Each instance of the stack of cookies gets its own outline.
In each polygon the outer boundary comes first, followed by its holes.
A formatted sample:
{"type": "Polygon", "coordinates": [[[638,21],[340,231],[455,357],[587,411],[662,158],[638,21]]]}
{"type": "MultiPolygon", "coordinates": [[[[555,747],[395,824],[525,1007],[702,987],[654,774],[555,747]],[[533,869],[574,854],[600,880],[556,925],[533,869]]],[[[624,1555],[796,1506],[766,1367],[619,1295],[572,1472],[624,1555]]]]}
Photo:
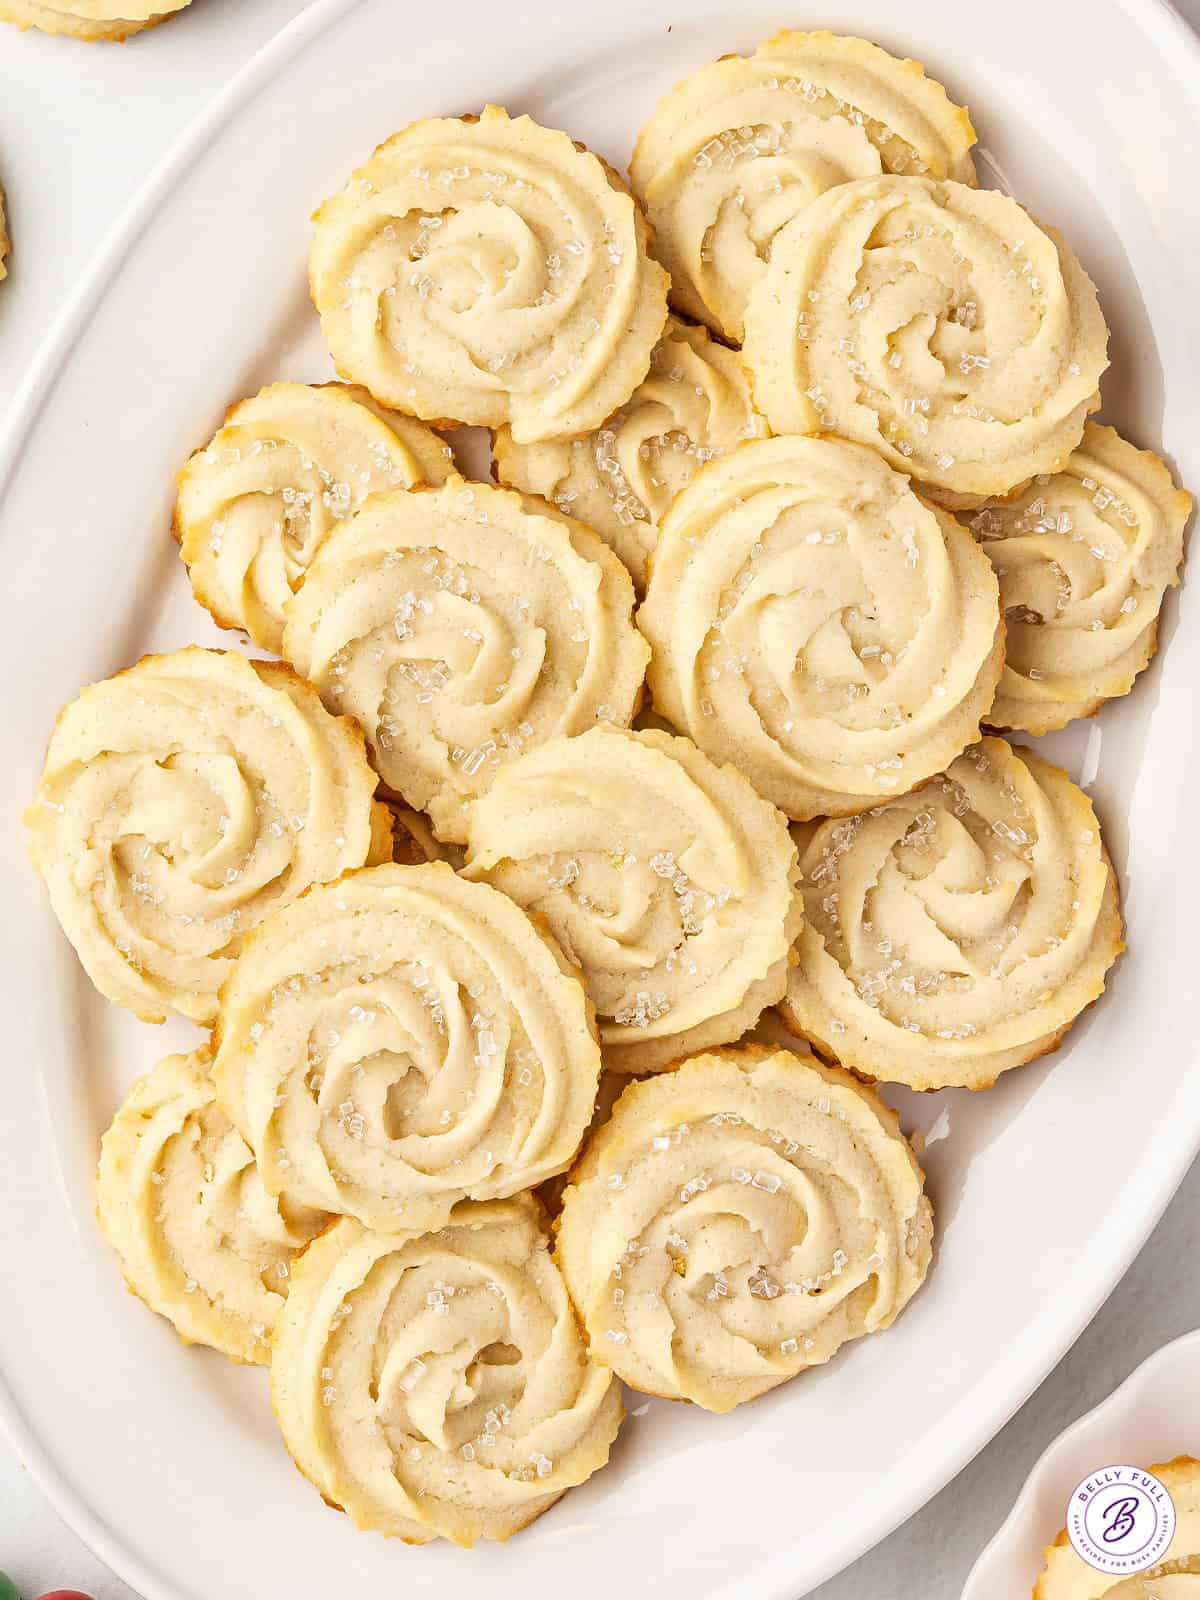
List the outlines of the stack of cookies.
{"type": "Polygon", "coordinates": [[[1117,882],[1090,799],[1066,775],[1005,733],[1041,734],[1128,692],[1154,651],[1160,602],[1177,577],[1190,502],[1159,459],[1094,422],[1108,335],[1094,287],[1064,240],[1006,195],[976,188],[970,118],[921,68],[860,39],[785,31],[748,57],[723,57],[668,94],[637,141],[628,183],[569,136],[500,110],[415,123],[385,143],[315,215],[311,292],[341,383],[277,382],[239,404],[179,473],[175,533],[199,604],[276,660],[188,647],[88,688],[59,717],[30,821],[33,854],[64,928],[99,991],[150,1022],[179,1011],[209,1034],[138,1081],[102,1144],[99,1215],[132,1289],[189,1339],[269,1367],[276,1418],[297,1465],[356,1524],[413,1542],[507,1538],[605,1463],[621,1420],[620,1384],[724,1413],[890,1324],[921,1286],[933,1256],[933,1212],[915,1152],[874,1083],[979,1089],[1055,1046],[1103,986],[1123,941],[1117,882]],[[463,477],[442,434],[467,425],[491,429],[495,482],[463,477]]]}

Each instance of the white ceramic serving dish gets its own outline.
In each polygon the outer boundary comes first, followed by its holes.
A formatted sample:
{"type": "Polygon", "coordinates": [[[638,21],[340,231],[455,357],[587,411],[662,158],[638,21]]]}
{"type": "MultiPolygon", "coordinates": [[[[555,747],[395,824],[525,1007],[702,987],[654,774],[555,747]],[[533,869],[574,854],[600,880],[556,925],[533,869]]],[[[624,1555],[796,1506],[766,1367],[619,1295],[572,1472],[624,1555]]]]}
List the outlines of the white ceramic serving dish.
{"type": "Polygon", "coordinates": [[[1043,1552],[1065,1525],[1068,1502],[1073,1490],[1089,1475],[1107,1466],[1127,1463],[1145,1468],[1184,1455],[1200,1456],[1200,1330],[1172,1342],[1147,1359],[1107,1400],[1066,1429],[1039,1458],[1011,1511],[972,1569],[960,1600],[1026,1600],[1044,1566],[1043,1552]]]}
{"type": "Polygon", "coordinates": [[[1200,605],[1194,587],[1167,605],[1161,656],[1130,697],[1052,744],[1094,791],[1125,887],[1131,947],[1107,996],[1055,1058],[1012,1074],[988,1095],[895,1096],[908,1128],[930,1131],[927,1165],[940,1219],[938,1260],[928,1285],[892,1331],[725,1419],[659,1403],[637,1406],[608,1470],[505,1548],[408,1550],[353,1531],[293,1470],[270,1422],[262,1374],[186,1348],[127,1294],[92,1219],[96,1141],[131,1076],[193,1036],[183,1024],[153,1031],[117,1013],[90,993],[25,861],[18,825],[55,711],[80,687],[152,649],[221,639],[192,602],[168,532],[174,470],[235,399],[275,376],[320,377],[330,372],[304,288],[309,212],[381,138],[414,117],[501,101],[563,127],[622,164],[656,95],[694,66],[790,24],[833,24],[920,57],[971,106],[983,143],[982,167],[1063,228],[1096,278],[1114,330],[1105,413],[1200,484],[1200,348],[1191,278],[1200,225],[1200,52],[1181,22],[1155,0],[1007,0],[1003,8],[954,0],[850,0],[824,7],[616,0],[562,7],[558,0],[460,0],[445,13],[392,0],[320,0],[238,77],[162,163],[61,316],[0,438],[0,546],[3,550],[0,965],[8,1059],[0,1131],[0,1415],[67,1519],[148,1600],[323,1600],[352,1591],[462,1600],[483,1588],[496,1600],[568,1591],[574,1600],[795,1600],[881,1538],[948,1480],[1031,1392],[1103,1300],[1156,1221],[1200,1143],[1200,1087],[1191,1004],[1198,943],[1191,895],[1200,862],[1193,798],[1200,790],[1194,687],[1200,668],[1200,605]]]}

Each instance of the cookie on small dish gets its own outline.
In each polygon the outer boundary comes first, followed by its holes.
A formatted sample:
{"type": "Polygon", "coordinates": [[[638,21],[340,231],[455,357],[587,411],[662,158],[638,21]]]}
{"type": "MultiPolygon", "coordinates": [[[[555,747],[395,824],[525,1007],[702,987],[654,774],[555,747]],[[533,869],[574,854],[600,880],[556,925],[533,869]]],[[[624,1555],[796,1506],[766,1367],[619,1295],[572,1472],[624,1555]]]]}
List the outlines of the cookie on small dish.
{"type": "Polygon", "coordinates": [[[1124,1580],[1105,1592],[1102,1600],[1196,1600],[1200,1595],[1200,1555],[1179,1560],[1169,1561],[1138,1576],[1124,1580]]]}
{"type": "Polygon", "coordinates": [[[1154,1571],[1119,1583],[1088,1564],[1074,1551],[1065,1528],[1045,1552],[1046,1566],[1033,1592],[1033,1600],[1194,1600],[1200,1589],[1200,1519],[1200,1460],[1184,1455],[1164,1464],[1154,1465],[1148,1469],[1167,1489],[1175,1506],[1176,1528],[1163,1562],[1154,1571]]]}

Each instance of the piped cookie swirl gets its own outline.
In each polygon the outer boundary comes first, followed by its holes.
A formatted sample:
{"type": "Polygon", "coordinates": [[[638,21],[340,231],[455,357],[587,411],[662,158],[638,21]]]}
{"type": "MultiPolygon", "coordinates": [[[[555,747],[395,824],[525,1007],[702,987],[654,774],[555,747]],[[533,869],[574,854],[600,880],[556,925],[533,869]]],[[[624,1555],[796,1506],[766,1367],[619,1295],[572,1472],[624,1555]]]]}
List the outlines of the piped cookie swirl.
{"type": "Polygon", "coordinates": [[[608,1122],[592,1136],[563,1199],[557,1254],[596,1356],[635,1388],[722,1412],[765,1392],[806,1368],[826,1362],[845,1341],[888,1327],[921,1285],[931,1257],[932,1218],[920,1170],[889,1108],[848,1074],[761,1044],[693,1057],[676,1069],[626,1089],[608,1122]]]}
{"type": "Polygon", "coordinates": [[[619,1387],[606,1368],[590,1363],[533,1198],[523,1195],[510,1200],[458,1204],[443,1228],[431,1233],[373,1232],[345,1219],[314,1243],[295,1270],[288,1310],[275,1335],[271,1372],[273,1407],[289,1449],[304,1474],[360,1527],[417,1544],[441,1536],[458,1544],[507,1539],[605,1464],[623,1415],[619,1387]]]}
{"type": "Polygon", "coordinates": [[[98,1216],[103,1232],[119,1254],[124,1275],[132,1291],[171,1322],[185,1341],[209,1345],[240,1361],[260,1364],[268,1361],[270,1336],[289,1287],[291,1264],[329,1220],[323,1213],[285,1203],[267,1191],[248,1146],[217,1104],[206,1047],[189,1055],[168,1056],[135,1083],[102,1141],[98,1185],[98,1216]]]}
{"type": "Polygon", "coordinates": [[[717,766],[689,740],[648,729],[639,733],[600,727],[578,738],[552,740],[503,769],[470,813],[466,874],[494,885],[543,920],[580,968],[598,1016],[606,1066],[625,1072],[653,1071],[694,1050],[738,1039],[784,991],[790,950],[802,918],[794,851],[783,817],[733,768],[717,766]]]}
{"type": "Polygon", "coordinates": [[[192,456],[179,475],[174,528],[197,598],[223,627],[244,628],[258,646],[277,653],[281,650],[285,607],[333,526],[356,512],[369,495],[419,484],[441,485],[453,467],[449,447],[423,423],[379,408],[364,389],[340,384],[312,386],[283,381],[232,407],[212,441],[192,456]]]}
{"type": "Polygon", "coordinates": [[[352,714],[365,731],[384,783],[416,809],[429,812],[440,839],[463,842],[469,805],[510,761],[554,735],[583,732],[599,723],[628,724],[639,702],[649,649],[632,623],[633,587],[623,565],[591,529],[533,498],[453,477],[441,489],[376,496],[328,538],[287,609],[284,652],[335,711],[352,714]]]}
{"type": "Polygon", "coordinates": [[[647,230],[640,209],[609,168],[563,133],[489,105],[479,117],[430,119],[414,123],[387,141],[317,213],[310,269],[312,295],[338,369],[348,379],[365,384],[381,402],[423,418],[497,427],[507,423],[518,442],[567,437],[596,428],[627,399],[644,377],[666,320],[666,273],[646,254],[647,230]]]}
{"type": "Polygon", "coordinates": [[[790,1022],[823,1052],[864,1075],[926,1089],[950,1086],[989,1087],[1000,1073],[1049,1051],[1105,986],[1105,974],[1123,947],[1117,883],[1090,799],[1063,772],[1026,750],[988,736],[922,789],[853,818],[798,826],[806,915],[783,1009],[790,1022]]]}
{"type": "Polygon", "coordinates": [[[869,450],[833,438],[780,438],[747,444],[705,468],[672,506],[664,522],[638,624],[654,649],[648,676],[656,708],[717,761],[730,763],[792,818],[849,814],[913,787],[940,771],[977,738],[1002,669],[1004,641],[995,576],[970,535],[952,516],[917,497],[905,479],[869,450]]]}
{"type": "Polygon", "coordinates": [[[746,298],[764,275],[779,231],[827,189],[848,181],[897,172],[975,182],[970,150],[975,137],[969,117],[914,60],[900,60],[866,40],[819,31],[784,30],[746,57],[727,54],[686,79],[665,96],[641,134],[631,164],[632,179],[655,230],[657,254],[671,272],[673,302],[735,343],[742,340],[746,298]]]}
{"type": "Polygon", "coordinates": [[[1176,487],[1164,462],[1152,452],[1137,450],[1111,428],[1088,423],[1082,442],[1058,473],[1038,477],[1015,498],[990,502],[970,517],[969,525],[996,568],[1007,625],[1005,667],[988,720],[996,726],[1043,734],[1075,718],[1092,714],[1108,699],[1127,693],[1156,650],[1160,607],[1167,588],[1177,583],[1192,496],[1176,487]]]}
{"type": "Polygon", "coordinates": [[[214,1075],[221,1103],[255,1152],[269,1192],[385,1230],[440,1226],[458,1199],[504,1197],[566,1170],[592,1117],[601,1057],[582,984],[557,947],[518,906],[486,885],[468,883],[443,862],[422,866],[389,865],[354,873],[305,897],[258,930],[222,991],[214,1075]]]}
{"type": "Polygon", "coordinates": [[[959,504],[1014,490],[1038,473],[1057,471],[1080,442],[1086,417],[1099,405],[1098,382],[1107,365],[1107,329],[1093,285],[1067,244],[1005,194],[928,178],[887,177],[844,184],[823,194],[776,236],[767,271],[751,294],[743,353],[753,376],[755,400],[777,434],[830,432],[872,447],[894,466],[959,504]]]}
{"type": "Polygon", "coordinates": [[[247,936],[270,912],[294,900],[312,885],[391,854],[391,825],[357,726],[326,711],[313,688],[282,663],[250,662],[234,653],[189,647],[171,654],[144,657],[136,666],[86,689],[61,713],[50,742],[36,802],[27,813],[31,853],[65,932],[100,993],[149,1021],[162,1021],[170,1009],[203,1023],[215,1019],[218,992],[247,936]]]}

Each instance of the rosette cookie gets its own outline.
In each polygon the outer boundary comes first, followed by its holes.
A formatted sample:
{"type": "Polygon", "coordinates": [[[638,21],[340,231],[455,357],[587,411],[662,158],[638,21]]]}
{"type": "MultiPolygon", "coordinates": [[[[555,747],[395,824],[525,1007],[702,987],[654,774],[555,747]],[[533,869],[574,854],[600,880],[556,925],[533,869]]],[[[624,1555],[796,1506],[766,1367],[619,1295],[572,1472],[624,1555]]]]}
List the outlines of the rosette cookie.
{"type": "Polygon", "coordinates": [[[853,813],[919,784],[945,767],[977,738],[1003,665],[1004,642],[995,574],[964,526],[921,499],[872,451],[840,440],[791,437],[750,443],[704,468],[671,507],[664,521],[638,623],[653,648],[649,677],[655,707],[715,760],[731,762],[765,796],[794,818],[853,813]]]}
{"type": "Polygon", "coordinates": [[[558,949],[517,906],[485,885],[466,883],[445,862],[419,867],[390,865],[356,873],[314,891],[258,929],[222,992],[214,1076],[221,1102],[256,1153],[268,1189],[315,1208],[348,1214],[377,1229],[439,1226],[464,1195],[480,1200],[510,1195],[566,1169],[591,1121],[601,1059],[583,986],[558,949]]]}
{"type": "Polygon", "coordinates": [[[323,1214],[288,1205],[268,1195],[245,1141],[217,1106],[207,1050],[167,1057],[136,1082],[101,1143],[97,1213],[103,1232],[119,1254],[129,1289],[172,1323],[185,1342],[207,1344],[242,1362],[266,1363],[269,1337],[289,1286],[291,1261],[329,1221],[323,1214]]]}
{"type": "Polygon", "coordinates": [[[605,1464],[623,1416],[619,1388],[605,1368],[590,1364],[561,1278],[550,1255],[537,1203],[525,1195],[502,1201],[460,1204],[437,1233],[372,1233],[345,1219],[313,1244],[296,1267],[289,1303],[275,1335],[270,1375],[274,1411],[293,1459],[328,1502],[344,1510],[358,1527],[420,1544],[439,1536],[467,1546],[479,1538],[506,1540],[605,1464]]]}
{"type": "Polygon", "coordinates": [[[1037,478],[1014,499],[990,503],[969,522],[997,570],[1007,622],[1006,664],[989,722],[1038,734],[1062,727],[1072,718],[1092,715],[1107,699],[1125,694],[1155,652],[1159,613],[1166,588],[1177,583],[1192,496],[1176,487],[1165,464],[1153,452],[1136,450],[1112,429],[1088,423],[1081,445],[1056,475],[1037,478]]]}
{"type": "Polygon", "coordinates": [[[890,177],[845,184],[822,195],[776,236],[767,273],[752,292],[747,312],[745,350],[756,400],[776,434],[830,431],[875,448],[895,467],[962,501],[1008,492],[1038,473],[1057,471],[1080,441],[1086,416],[1099,405],[1098,381],[1107,364],[1107,331],[1093,285],[1066,244],[1005,194],[921,178],[890,177]]]}
{"type": "Polygon", "coordinates": [[[282,381],[231,408],[222,427],[206,447],[196,452],[179,474],[174,528],[196,597],[221,626],[244,629],[263,650],[281,651],[285,606],[333,525],[355,512],[369,495],[387,490],[444,482],[453,465],[449,447],[421,422],[380,410],[365,389],[338,384],[314,386],[282,381]]]}
{"type": "Polygon", "coordinates": [[[1136,1577],[1127,1579],[1104,1592],[1103,1600],[1200,1600],[1200,1556],[1194,1556],[1178,1561],[1168,1562],[1136,1577]]]}
{"type": "Polygon", "coordinates": [[[1115,1585],[1111,1575],[1101,1573],[1084,1561],[1072,1547],[1065,1529],[1045,1552],[1046,1567],[1034,1591],[1034,1600],[1143,1600],[1134,1584],[1147,1584],[1144,1600],[1193,1600],[1200,1591],[1195,1573],[1200,1571],[1200,1558],[1194,1553],[1200,1550],[1200,1461],[1183,1456],[1148,1469],[1166,1488],[1174,1504],[1176,1516],[1175,1532],[1162,1564],[1164,1572],[1171,1571],[1172,1581],[1148,1582],[1151,1575],[1146,1573],[1124,1585],[1115,1585]]]}
{"type": "Polygon", "coordinates": [[[629,570],[640,593],[645,587],[647,562],[655,546],[659,521],[676,494],[689,483],[702,463],[767,430],[751,403],[748,379],[738,354],[714,342],[704,330],[672,319],[652,358],[649,374],[626,404],[593,433],[573,440],[518,446],[507,429],[500,429],[493,444],[500,481],[541,495],[594,528],[616,552],[629,570]]]}
{"type": "Polygon", "coordinates": [[[455,477],[439,490],[377,496],[329,537],[288,609],[284,652],[334,709],[352,714],[364,729],[383,782],[415,808],[429,812],[439,837],[456,843],[465,840],[465,809],[512,757],[555,734],[580,732],[600,721],[628,724],[640,699],[649,649],[632,624],[633,585],[618,559],[591,530],[536,500],[455,477]]]}
{"type": "Polygon", "coordinates": [[[763,275],[777,232],[830,186],[887,172],[976,181],[970,150],[976,138],[968,116],[915,61],[898,59],[866,40],[827,33],[783,30],[748,57],[726,55],[675,87],[661,102],[640,137],[629,170],[655,232],[655,251],[671,273],[674,303],[734,342],[741,342],[747,295],[763,275]]]}
{"type": "Polygon", "coordinates": [[[556,1254],[596,1358],[637,1389],[723,1413],[831,1357],[847,1341],[889,1326],[921,1285],[931,1259],[932,1215],[921,1171],[889,1108],[847,1073],[770,1047],[752,1046],[691,1058],[672,1071],[626,1089],[608,1122],[591,1138],[564,1196],[556,1254]]]}
{"type": "Polygon", "coordinates": [[[318,212],[310,266],[311,292],[339,372],[369,388],[379,400],[422,418],[496,427],[508,423],[518,442],[571,436],[597,427],[630,396],[644,376],[665,322],[667,275],[646,253],[647,227],[637,204],[609,168],[563,133],[489,105],[479,117],[419,120],[387,141],[318,212]]]}
{"type": "Polygon", "coordinates": [[[606,1066],[625,1073],[654,1071],[694,1050],[738,1039],[785,990],[790,948],[803,918],[794,851],[783,817],[731,767],[717,767],[691,741],[664,733],[598,728],[575,739],[554,739],[505,768],[471,809],[466,874],[496,886],[545,922],[580,968],[598,1014],[606,1066]]]}
{"type": "Polygon", "coordinates": [[[110,40],[119,41],[166,20],[189,5],[192,0],[58,0],[53,5],[39,0],[0,0],[0,20],[13,22],[23,29],[34,27],[51,34],[68,35],[87,41],[110,40]]]}
{"type": "Polygon", "coordinates": [[[325,711],[315,691],[281,663],[250,662],[235,653],[189,647],[170,654],[149,656],[108,680],[89,686],[60,715],[49,744],[36,802],[27,813],[33,862],[46,881],[55,913],[99,992],[148,1021],[162,1021],[169,1009],[206,1024],[216,1017],[217,994],[246,936],[269,912],[295,899],[310,886],[391,854],[391,828],[386,807],[374,800],[376,784],[358,727],[325,711]]]}
{"type": "Polygon", "coordinates": [[[1117,884],[1089,798],[1058,769],[991,736],[962,755],[939,780],[863,815],[798,827],[807,916],[783,1008],[788,1020],[823,1053],[866,1075],[923,1089],[955,1086],[986,1089],[1000,1073],[1052,1050],[1078,1016],[1104,989],[1106,972],[1123,947],[1117,884]]]}

